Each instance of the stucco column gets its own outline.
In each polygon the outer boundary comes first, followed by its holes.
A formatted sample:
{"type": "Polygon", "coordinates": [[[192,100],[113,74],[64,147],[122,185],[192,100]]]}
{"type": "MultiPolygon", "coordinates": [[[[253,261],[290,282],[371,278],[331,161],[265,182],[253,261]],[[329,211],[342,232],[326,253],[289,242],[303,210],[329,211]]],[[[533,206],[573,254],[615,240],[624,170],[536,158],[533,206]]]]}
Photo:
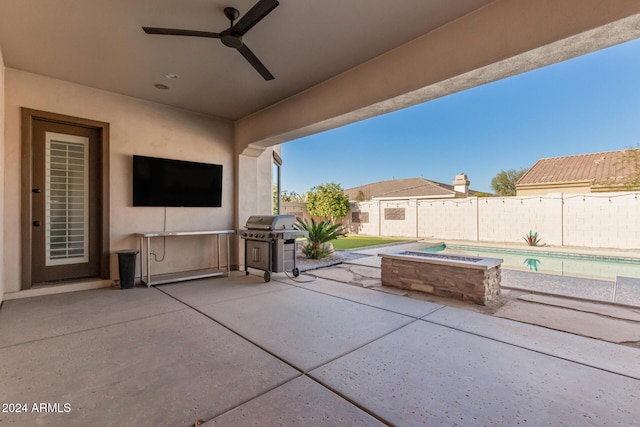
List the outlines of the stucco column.
{"type": "MultiPolygon", "coordinates": [[[[248,218],[252,215],[271,215],[273,211],[272,201],[273,173],[273,149],[254,148],[245,150],[237,155],[236,174],[236,212],[235,229],[243,228],[248,218]]],[[[244,242],[239,238],[238,251],[238,265],[244,265],[244,242]]]]}

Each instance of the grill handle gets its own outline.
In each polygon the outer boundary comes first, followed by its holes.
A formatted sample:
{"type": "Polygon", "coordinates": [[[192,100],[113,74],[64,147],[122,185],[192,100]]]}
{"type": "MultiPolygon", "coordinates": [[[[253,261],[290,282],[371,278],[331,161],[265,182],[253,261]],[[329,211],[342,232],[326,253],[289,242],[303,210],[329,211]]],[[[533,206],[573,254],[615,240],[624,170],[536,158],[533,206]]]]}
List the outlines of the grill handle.
{"type": "Polygon", "coordinates": [[[259,247],[253,247],[252,250],[252,262],[257,262],[257,263],[261,262],[260,255],[261,252],[259,247]]]}

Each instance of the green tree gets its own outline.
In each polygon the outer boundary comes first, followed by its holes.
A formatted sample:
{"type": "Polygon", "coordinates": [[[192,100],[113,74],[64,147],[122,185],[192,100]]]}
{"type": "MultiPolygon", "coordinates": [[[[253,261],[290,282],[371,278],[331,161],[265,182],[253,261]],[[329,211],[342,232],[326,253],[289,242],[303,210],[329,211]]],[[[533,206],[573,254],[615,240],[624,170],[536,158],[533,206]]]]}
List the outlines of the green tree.
{"type": "Polygon", "coordinates": [[[363,191],[361,190],[359,190],[356,196],[356,201],[361,202],[366,200],[366,197],[363,191]]]}
{"type": "Polygon", "coordinates": [[[344,195],[343,190],[339,184],[331,182],[313,187],[307,194],[307,210],[311,215],[329,219],[332,224],[336,219],[346,216],[350,209],[348,197],[344,195]]]}
{"type": "Polygon", "coordinates": [[[278,188],[277,184],[273,184],[272,191],[272,198],[273,202],[272,206],[273,214],[276,215],[278,210],[278,188]]]}
{"type": "Polygon", "coordinates": [[[527,172],[528,168],[523,168],[518,171],[514,169],[510,169],[506,171],[501,171],[493,178],[491,182],[491,186],[495,193],[501,196],[516,196],[516,182],[527,172]]]}
{"type": "Polygon", "coordinates": [[[285,191],[282,192],[282,200],[288,202],[306,202],[306,196],[304,195],[299,194],[295,192],[289,192],[285,190],[285,191]]]}
{"type": "MultiPolygon", "coordinates": [[[[281,202],[306,202],[306,197],[295,192],[289,192],[285,190],[281,192],[281,202]]],[[[278,200],[277,188],[277,184],[274,184],[272,192],[273,194],[273,214],[277,214],[278,200]]]]}

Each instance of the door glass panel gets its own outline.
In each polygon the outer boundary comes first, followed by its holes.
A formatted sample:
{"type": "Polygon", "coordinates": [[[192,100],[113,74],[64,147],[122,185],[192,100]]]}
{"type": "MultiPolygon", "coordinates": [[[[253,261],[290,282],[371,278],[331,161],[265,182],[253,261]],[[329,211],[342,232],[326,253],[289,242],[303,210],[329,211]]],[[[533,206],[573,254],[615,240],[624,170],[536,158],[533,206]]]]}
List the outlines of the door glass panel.
{"type": "Polygon", "coordinates": [[[82,263],[89,262],[88,233],[88,208],[89,196],[88,192],[89,138],[50,132],[46,132],[46,261],[46,266],[82,263]]]}

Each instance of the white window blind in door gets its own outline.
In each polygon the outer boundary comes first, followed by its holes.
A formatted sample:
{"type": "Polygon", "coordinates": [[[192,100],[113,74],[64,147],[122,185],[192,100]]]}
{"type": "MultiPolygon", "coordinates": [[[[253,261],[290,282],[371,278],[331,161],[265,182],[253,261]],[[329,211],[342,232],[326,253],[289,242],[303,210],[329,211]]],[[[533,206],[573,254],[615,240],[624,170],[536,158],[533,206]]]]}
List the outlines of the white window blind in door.
{"type": "Polygon", "coordinates": [[[50,132],[46,132],[46,265],[58,265],[84,263],[89,261],[88,247],[88,219],[89,139],[85,137],[50,132]]]}

